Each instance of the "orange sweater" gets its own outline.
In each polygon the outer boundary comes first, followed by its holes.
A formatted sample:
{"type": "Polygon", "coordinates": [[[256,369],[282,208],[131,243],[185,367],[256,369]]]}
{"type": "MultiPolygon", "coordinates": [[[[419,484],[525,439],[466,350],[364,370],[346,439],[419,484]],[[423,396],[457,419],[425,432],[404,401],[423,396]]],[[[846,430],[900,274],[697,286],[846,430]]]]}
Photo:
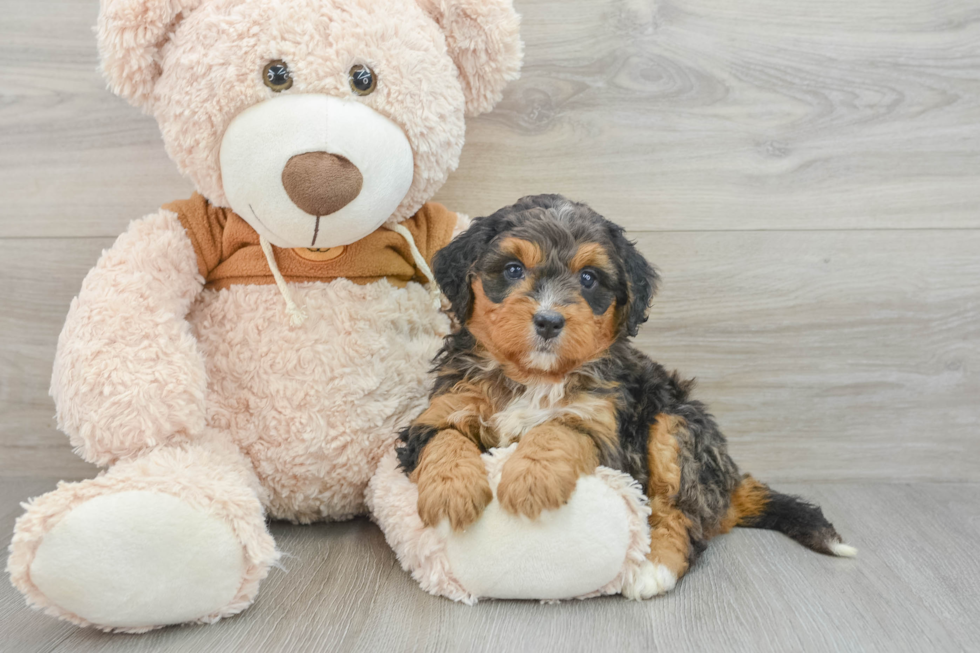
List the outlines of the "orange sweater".
{"type": "MultiPolygon", "coordinates": [[[[215,207],[196,192],[191,198],[167,204],[162,208],[176,213],[192,241],[197,255],[199,269],[208,289],[221,289],[236,284],[271,284],[275,283],[262,249],[257,232],[230,209],[215,207]]],[[[278,266],[285,279],[291,282],[328,281],[342,277],[359,284],[368,284],[386,277],[394,286],[403,287],[411,280],[425,281],[424,277],[418,273],[408,244],[402,236],[382,227],[355,243],[345,246],[339,255],[328,260],[313,260],[316,256],[303,250],[273,248],[278,266]]],[[[423,257],[430,263],[434,254],[451,240],[457,221],[456,215],[438,203],[427,203],[414,216],[401,223],[411,232],[423,257]]]]}

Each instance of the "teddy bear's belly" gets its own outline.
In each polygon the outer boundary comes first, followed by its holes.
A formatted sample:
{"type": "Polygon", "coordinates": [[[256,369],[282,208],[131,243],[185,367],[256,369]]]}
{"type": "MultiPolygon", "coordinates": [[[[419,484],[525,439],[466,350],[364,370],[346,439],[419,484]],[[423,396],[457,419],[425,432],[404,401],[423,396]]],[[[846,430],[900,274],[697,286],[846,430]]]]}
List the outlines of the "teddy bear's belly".
{"type": "Polygon", "coordinates": [[[364,490],[379,460],[405,425],[425,407],[429,367],[450,324],[447,317],[435,309],[428,291],[414,282],[400,290],[383,281],[361,286],[343,279],[331,283],[291,284],[296,300],[309,316],[303,326],[291,327],[282,297],[275,285],[239,285],[218,291],[205,291],[189,317],[205,358],[209,379],[209,424],[234,440],[252,461],[259,480],[268,492],[265,502],[270,516],[304,522],[322,519],[345,519],[364,511],[364,490]]]}

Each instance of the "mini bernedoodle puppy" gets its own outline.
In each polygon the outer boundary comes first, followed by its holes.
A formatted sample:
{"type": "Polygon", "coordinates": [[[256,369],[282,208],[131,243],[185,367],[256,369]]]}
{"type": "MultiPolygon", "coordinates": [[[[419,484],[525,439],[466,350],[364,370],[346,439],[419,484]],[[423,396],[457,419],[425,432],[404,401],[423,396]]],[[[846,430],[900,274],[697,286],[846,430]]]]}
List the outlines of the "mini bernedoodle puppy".
{"type": "Polygon", "coordinates": [[[585,206],[558,195],[528,196],[488,217],[480,218],[434,258],[434,275],[462,326],[448,337],[436,360],[436,378],[429,407],[401,434],[398,456],[402,467],[418,487],[418,512],[425,525],[434,526],[447,517],[453,529],[464,529],[475,521],[493,498],[480,452],[517,441],[517,449],[503,469],[496,496],[505,511],[531,518],[567,503],[579,477],[602,465],[627,472],[643,486],[650,501],[651,553],[639,577],[622,592],[629,598],[645,599],[670,590],[705,548],[707,540],[736,526],[777,530],[818,552],[841,556],[855,555],[816,506],[773,490],[740,471],[727,452],[726,440],[703,404],[689,396],[693,383],[670,373],[629,343],[645,319],[659,277],[619,227],[585,206]]]}

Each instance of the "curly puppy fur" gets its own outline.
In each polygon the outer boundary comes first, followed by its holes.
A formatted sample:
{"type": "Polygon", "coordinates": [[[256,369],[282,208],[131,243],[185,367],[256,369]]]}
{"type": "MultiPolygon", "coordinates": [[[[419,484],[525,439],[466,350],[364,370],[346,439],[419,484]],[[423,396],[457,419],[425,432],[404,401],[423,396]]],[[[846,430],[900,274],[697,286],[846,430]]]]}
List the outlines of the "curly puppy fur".
{"type": "Polygon", "coordinates": [[[619,227],[585,206],[556,195],[528,196],[486,218],[479,218],[435,258],[434,273],[462,326],[448,338],[436,360],[437,376],[429,407],[402,433],[398,455],[401,466],[418,485],[420,517],[430,527],[447,517],[455,530],[468,527],[491,500],[480,453],[518,440],[518,449],[502,471],[497,497],[506,510],[532,518],[566,503],[580,475],[592,473],[599,464],[630,473],[646,490],[652,508],[650,561],[678,579],[705,549],[707,540],[736,526],[778,530],[819,553],[852,555],[818,507],[774,491],[740,471],[728,454],[726,440],[703,404],[690,397],[693,383],[667,371],[631,345],[630,339],[645,320],[659,277],[619,227]]]}

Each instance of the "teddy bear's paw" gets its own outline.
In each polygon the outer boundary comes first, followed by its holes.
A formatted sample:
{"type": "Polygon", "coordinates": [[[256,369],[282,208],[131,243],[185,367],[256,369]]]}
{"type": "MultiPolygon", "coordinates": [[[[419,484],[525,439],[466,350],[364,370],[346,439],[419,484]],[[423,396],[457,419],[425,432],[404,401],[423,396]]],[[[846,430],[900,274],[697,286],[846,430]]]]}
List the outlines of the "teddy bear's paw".
{"type": "Polygon", "coordinates": [[[238,597],[247,567],[242,544],[228,523],[171,495],[160,492],[135,490],[102,495],[86,501],[69,512],[43,537],[30,566],[30,578],[49,605],[105,629],[139,629],[205,619],[224,610],[238,597]]]}
{"type": "Polygon", "coordinates": [[[678,577],[665,565],[644,560],[643,564],[625,584],[622,590],[622,595],[626,598],[632,600],[646,600],[666,593],[675,587],[678,577]]]}

